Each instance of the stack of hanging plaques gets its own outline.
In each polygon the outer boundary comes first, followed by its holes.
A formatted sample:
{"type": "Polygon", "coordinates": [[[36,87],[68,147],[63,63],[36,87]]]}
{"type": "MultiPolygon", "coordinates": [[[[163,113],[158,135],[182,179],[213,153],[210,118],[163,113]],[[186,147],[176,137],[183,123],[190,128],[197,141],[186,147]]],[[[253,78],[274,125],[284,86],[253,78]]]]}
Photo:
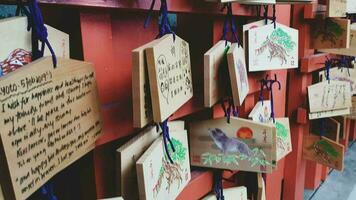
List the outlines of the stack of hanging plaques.
{"type": "MultiPolygon", "coordinates": [[[[133,107],[133,126],[137,128],[141,128],[150,123],[153,122],[151,99],[150,89],[149,85],[148,72],[147,62],[145,54],[145,50],[153,45],[160,40],[154,40],[150,42],[133,50],[132,51],[132,85],[133,107]]],[[[162,37],[169,37],[167,35],[162,37]]]]}
{"type": "Polygon", "coordinates": [[[168,34],[167,36],[161,38],[151,46],[145,49],[147,62],[150,87],[153,116],[154,122],[161,122],[165,120],[190,99],[193,97],[193,89],[190,58],[189,45],[188,43],[176,35],[168,34]]]}
{"type": "Polygon", "coordinates": [[[227,89],[221,87],[222,83],[219,82],[219,68],[228,66],[221,66],[225,63],[227,63],[226,59],[226,55],[232,43],[221,40],[216,44],[204,54],[204,103],[205,107],[211,107],[217,103],[223,96],[223,89],[227,89]]]}
{"type": "Polygon", "coordinates": [[[141,128],[152,122],[162,122],[170,116],[193,96],[193,90],[191,69],[189,44],[176,35],[167,34],[162,37],[152,41],[132,51],[132,61],[133,65],[132,76],[133,108],[133,123],[134,127],[141,128]]]}
{"type": "Polygon", "coordinates": [[[170,130],[170,137],[175,150],[174,153],[169,142],[167,147],[170,155],[174,163],[171,163],[167,156],[165,151],[164,142],[162,137],[157,138],[153,143],[136,162],[137,178],[139,189],[139,196],[141,200],[175,199],[191,179],[187,131],[182,127],[175,130],[170,130]]]}
{"type": "MultiPolygon", "coordinates": [[[[139,199],[139,193],[137,179],[137,175],[135,165],[136,162],[148,148],[161,134],[161,130],[157,130],[157,126],[149,126],[128,142],[116,150],[117,176],[117,186],[118,194],[127,199],[139,199]]],[[[169,130],[173,132],[178,131],[184,131],[184,121],[173,121],[168,123],[169,130]]]]}

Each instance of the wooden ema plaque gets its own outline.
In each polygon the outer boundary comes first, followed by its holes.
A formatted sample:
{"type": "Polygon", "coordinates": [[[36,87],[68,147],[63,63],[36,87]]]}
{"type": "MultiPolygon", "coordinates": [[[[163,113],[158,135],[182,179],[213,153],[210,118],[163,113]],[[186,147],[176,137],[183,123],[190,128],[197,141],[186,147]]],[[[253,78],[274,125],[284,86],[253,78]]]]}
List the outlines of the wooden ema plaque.
{"type": "Polygon", "coordinates": [[[265,100],[262,102],[263,101],[258,101],[255,106],[250,113],[248,117],[248,118],[252,119],[252,121],[263,123],[268,123],[272,122],[271,113],[271,104],[270,100],[265,100]]]}
{"type": "MultiPolygon", "coordinates": [[[[116,151],[117,160],[116,164],[117,168],[117,180],[118,184],[117,188],[118,190],[118,194],[127,199],[138,199],[139,197],[138,189],[136,168],[135,166],[136,162],[148,148],[161,134],[161,130],[157,130],[155,126],[149,126],[144,130],[125,144],[118,149],[116,151]]],[[[167,123],[170,131],[184,131],[184,121],[173,121],[167,123]]]]}
{"type": "Polygon", "coordinates": [[[273,124],[263,124],[240,118],[231,118],[230,124],[226,123],[226,118],[217,119],[195,122],[190,125],[190,149],[191,165],[193,166],[214,168],[258,172],[271,173],[274,168],[276,161],[277,152],[276,147],[276,130],[273,124]]]}
{"type": "Polygon", "coordinates": [[[284,157],[292,151],[292,146],[291,139],[289,122],[289,118],[277,118],[275,119],[276,123],[273,123],[271,116],[271,105],[269,100],[265,101],[258,101],[254,108],[253,109],[250,113],[248,117],[254,121],[254,122],[267,123],[274,124],[276,128],[277,138],[276,149],[277,147],[277,155],[276,157],[277,161],[278,161],[284,157]]]}
{"type": "Polygon", "coordinates": [[[346,19],[338,18],[328,18],[324,20],[323,21],[319,20],[318,20],[313,24],[311,24],[315,29],[312,34],[312,39],[310,40],[311,44],[310,48],[319,49],[325,49],[329,48],[333,49],[338,48],[349,48],[350,42],[350,20],[346,19]]]}
{"type": "Polygon", "coordinates": [[[257,200],[266,200],[266,193],[265,186],[265,182],[263,178],[261,173],[257,173],[257,177],[258,189],[257,200]]]}
{"type": "Polygon", "coordinates": [[[310,120],[323,118],[330,117],[341,116],[345,115],[349,115],[350,113],[350,108],[343,108],[345,109],[331,110],[327,111],[323,111],[311,113],[308,114],[310,120]]]}
{"type": "Polygon", "coordinates": [[[264,26],[265,25],[269,24],[273,21],[269,19],[268,19],[266,24],[264,19],[262,20],[256,21],[246,24],[243,25],[243,47],[246,53],[246,57],[248,54],[248,30],[255,28],[264,26]]]}
{"type": "Polygon", "coordinates": [[[270,24],[260,27],[253,28],[248,31],[248,63],[250,72],[257,71],[261,71],[281,69],[298,68],[298,30],[294,29],[278,23],[276,23],[276,28],[274,28],[274,24],[270,24]]]}
{"type": "Polygon", "coordinates": [[[173,35],[169,33],[169,36],[158,39],[159,41],[152,46],[146,49],[146,55],[148,66],[148,70],[150,85],[153,116],[155,122],[161,122],[165,120],[185,103],[193,97],[193,90],[191,68],[189,48],[189,44],[176,35],[174,40],[173,35]]]}
{"type": "Polygon", "coordinates": [[[347,0],[347,13],[350,14],[356,13],[356,0],[347,0]]]}
{"type": "Polygon", "coordinates": [[[356,119],[356,96],[353,96],[352,99],[352,107],[350,109],[350,114],[345,117],[352,119],[356,119]]]}
{"type": "Polygon", "coordinates": [[[228,66],[231,85],[234,105],[237,106],[241,106],[249,91],[249,86],[247,72],[246,67],[244,50],[239,44],[235,43],[233,43],[227,53],[228,66]]]}
{"type": "Polygon", "coordinates": [[[322,118],[324,119],[316,120],[312,120],[310,126],[311,130],[310,132],[314,135],[318,135],[319,137],[321,133],[324,129],[324,137],[326,137],[331,140],[336,141],[334,142],[339,143],[339,140],[341,124],[336,120],[332,118],[322,118]],[[326,120],[324,122],[320,121],[322,120],[326,120]],[[324,126],[324,128],[321,127],[324,126]]]}
{"type": "MultiPolygon", "coordinates": [[[[247,200],[247,188],[243,186],[239,186],[241,187],[235,187],[224,189],[223,190],[224,198],[228,200],[230,199],[239,200],[247,200]]],[[[215,194],[209,194],[209,195],[201,199],[204,200],[218,200],[215,194]]]]}
{"type": "Polygon", "coordinates": [[[347,5],[347,0],[327,0],[327,17],[346,17],[347,5]]]}
{"type": "MultiPolygon", "coordinates": [[[[28,25],[27,17],[10,17],[12,18],[0,19],[0,37],[2,42],[1,46],[0,57],[0,62],[7,58],[12,51],[19,48],[26,50],[24,51],[32,52],[31,35],[31,31],[27,31],[27,23],[28,25]]],[[[46,25],[47,30],[48,34],[48,39],[57,57],[69,58],[69,35],[65,33],[46,25]]],[[[44,56],[50,56],[51,54],[48,48],[45,48],[44,56]]]]}
{"type": "MultiPolygon", "coordinates": [[[[330,80],[343,81],[345,81],[349,83],[350,84],[351,92],[352,95],[356,95],[356,69],[352,68],[346,69],[336,67],[329,69],[329,74],[330,80]]],[[[320,71],[322,72],[319,72],[320,81],[326,81],[325,71],[320,71]]]]}
{"type": "Polygon", "coordinates": [[[228,42],[226,47],[226,43],[223,39],[217,43],[210,49],[204,54],[204,106],[207,107],[211,107],[217,103],[222,97],[223,93],[219,82],[219,67],[224,67],[226,66],[221,66],[224,61],[227,52],[230,47],[231,44],[228,42]]]}
{"type": "Polygon", "coordinates": [[[101,123],[94,69],[92,64],[74,60],[58,59],[58,66],[54,70],[51,57],[46,57],[35,61],[5,76],[0,79],[0,119],[1,127],[0,134],[1,138],[0,149],[1,184],[6,199],[24,199],[28,197],[52,177],[66,167],[94,148],[96,140],[101,132],[101,123]]]}
{"type": "Polygon", "coordinates": [[[173,162],[175,163],[171,164],[164,152],[164,146],[162,137],[158,138],[146,151],[137,162],[136,165],[139,188],[140,199],[145,200],[175,199],[188,183],[191,179],[189,159],[187,131],[170,131],[170,136],[176,151],[174,153],[169,144],[168,146],[173,162]]]}
{"type": "Polygon", "coordinates": [[[291,136],[290,131],[289,118],[276,118],[275,121],[274,126],[275,124],[277,135],[277,161],[281,160],[283,158],[287,155],[292,151],[292,147],[291,136]]]}
{"type": "Polygon", "coordinates": [[[346,118],[343,116],[336,116],[338,117],[333,117],[333,119],[337,121],[340,125],[340,129],[339,138],[342,139],[346,139],[345,127],[347,122],[346,123],[346,118]]]}
{"type": "Polygon", "coordinates": [[[338,48],[322,49],[318,49],[318,51],[322,52],[335,54],[339,55],[352,56],[356,56],[356,23],[350,25],[349,48],[338,48]]]}
{"type": "MultiPolygon", "coordinates": [[[[154,40],[150,42],[133,50],[132,51],[132,85],[133,107],[133,126],[137,128],[141,128],[153,121],[151,99],[150,88],[149,84],[147,63],[145,54],[145,50],[153,45],[160,40],[154,40]]],[[[169,37],[166,35],[162,37],[169,37]]]]}
{"type": "Polygon", "coordinates": [[[326,81],[315,84],[308,86],[308,92],[309,104],[310,112],[313,113],[317,112],[335,110],[349,108],[351,107],[351,91],[350,84],[345,81],[337,81],[331,80],[333,81],[326,81]]]}
{"type": "Polygon", "coordinates": [[[333,141],[325,137],[316,136],[312,135],[307,135],[309,136],[304,136],[303,143],[303,157],[304,159],[314,161],[318,163],[329,167],[340,171],[343,171],[344,163],[344,146],[333,141]]]}

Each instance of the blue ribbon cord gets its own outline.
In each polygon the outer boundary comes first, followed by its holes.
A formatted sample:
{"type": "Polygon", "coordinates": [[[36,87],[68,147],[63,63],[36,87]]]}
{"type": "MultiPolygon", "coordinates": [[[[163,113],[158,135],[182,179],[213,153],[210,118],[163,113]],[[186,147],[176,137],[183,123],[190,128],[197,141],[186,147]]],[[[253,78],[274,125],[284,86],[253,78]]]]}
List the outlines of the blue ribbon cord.
{"type": "Polygon", "coordinates": [[[263,97],[262,92],[263,94],[263,90],[265,87],[270,91],[271,101],[271,118],[273,119],[273,123],[275,123],[274,103],[273,92],[273,86],[276,82],[278,85],[278,90],[281,90],[281,83],[277,80],[277,76],[278,75],[274,74],[274,79],[268,80],[268,75],[266,75],[266,79],[261,80],[261,84],[260,97],[259,97],[263,104],[263,97]]]}
{"type": "Polygon", "coordinates": [[[260,79],[260,88],[259,101],[263,102],[262,103],[262,106],[264,102],[263,91],[265,87],[268,91],[268,81],[266,79],[262,79],[261,81],[260,79]]]}
{"type": "Polygon", "coordinates": [[[222,39],[226,41],[225,46],[227,45],[228,40],[227,38],[228,24],[230,24],[230,29],[233,36],[233,38],[238,45],[240,45],[238,40],[236,28],[236,23],[233,15],[232,8],[232,4],[230,3],[228,3],[224,5],[222,9],[223,11],[226,7],[227,9],[227,11],[224,22],[223,29],[222,39]]]}
{"type": "Polygon", "coordinates": [[[224,200],[223,188],[222,183],[222,179],[223,181],[222,175],[223,171],[222,170],[218,170],[214,172],[214,192],[216,196],[217,200],[224,200]]]}
{"type": "Polygon", "coordinates": [[[31,20],[32,21],[30,12],[27,9],[24,5],[22,1],[23,0],[17,0],[17,6],[15,16],[25,15],[26,16],[28,20],[27,31],[30,31],[32,26],[31,20]]]}
{"type": "Polygon", "coordinates": [[[31,16],[32,24],[32,46],[33,46],[32,50],[33,60],[43,57],[45,45],[48,47],[52,55],[52,58],[54,69],[57,65],[57,61],[56,56],[49,42],[47,37],[48,37],[47,29],[44,24],[42,15],[39,7],[37,3],[37,0],[31,0],[29,4],[29,8],[31,16]],[[38,49],[38,42],[41,41],[41,49],[38,49]]]}
{"type": "Polygon", "coordinates": [[[41,191],[42,195],[46,197],[49,200],[57,200],[57,198],[54,194],[53,185],[52,183],[47,183],[41,187],[41,191]]]}
{"type": "Polygon", "coordinates": [[[326,80],[330,83],[330,69],[332,65],[333,61],[331,59],[327,58],[325,62],[325,76],[326,80]]]}
{"type": "MultiPolygon", "coordinates": [[[[268,12],[269,8],[268,5],[264,5],[263,8],[264,6],[264,15],[265,25],[269,24],[268,23],[268,12]]],[[[276,29],[276,5],[273,5],[272,8],[273,9],[272,22],[274,25],[274,29],[276,29]]]]}
{"type": "Polygon", "coordinates": [[[276,29],[276,5],[273,5],[273,13],[272,22],[274,25],[274,29],[276,29]]]}
{"type": "Polygon", "coordinates": [[[320,137],[325,136],[326,132],[326,120],[323,118],[321,118],[320,121],[320,137]]]}
{"type": "MultiPolygon", "coordinates": [[[[165,0],[161,0],[161,4],[159,12],[159,33],[156,38],[159,38],[166,34],[173,34],[173,39],[175,42],[175,34],[174,30],[173,32],[169,23],[168,12],[168,8],[167,1],[165,0]]],[[[152,17],[153,9],[155,4],[155,0],[152,0],[152,2],[147,16],[144,23],[144,27],[147,28],[150,21],[152,17]]]]}
{"type": "Polygon", "coordinates": [[[269,9],[268,5],[264,5],[263,8],[264,6],[264,15],[263,16],[265,21],[265,25],[269,24],[268,23],[268,7],[269,9]]]}
{"type": "Polygon", "coordinates": [[[173,152],[175,152],[175,149],[173,143],[170,138],[169,131],[168,123],[168,119],[167,119],[161,123],[160,124],[163,134],[161,135],[163,135],[163,139],[165,151],[168,158],[171,164],[173,164],[174,163],[170,155],[169,148],[168,150],[168,145],[167,141],[168,141],[173,152]]]}

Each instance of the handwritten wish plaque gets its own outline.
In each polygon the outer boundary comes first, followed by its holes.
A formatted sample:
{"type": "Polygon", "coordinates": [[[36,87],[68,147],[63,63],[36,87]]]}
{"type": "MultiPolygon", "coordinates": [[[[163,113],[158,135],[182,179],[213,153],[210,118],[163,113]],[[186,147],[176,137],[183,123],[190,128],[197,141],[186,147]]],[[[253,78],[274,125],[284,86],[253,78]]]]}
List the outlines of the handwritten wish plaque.
{"type": "Polygon", "coordinates": [[[347,5],[347,0],[327,0],[327,17],[346,17],[347,5]]]}
{"type": "Polygon", "coordinates": [[[153,121],[152,111],[151,98],[149,84],[147,63],[145,55],[145,50],[159,41],[160,40],[154,40],[145,44],[133,50],[132,51],[132,80],[133,114],[133,126],[137,128],[141,128],[153,121]]]}
{"type": "Polygon", "coordinates": [[[231,85],[234,104],[236,106],[241,106],[249,91],[249,86],[246,65],[245,60],[245,56],[244,49],[237,43],[233,43],[231,47],[227,53],[228,65],[230,80],[231,85]]]}
{"type": "Polygon", "coordinates": [[[165,120],[193,96],[193,90],[191,68],[189,46],[189,44],[176,35],[174,40],[173,36],[171,33],[168,37],[159,38],[159,41],[152,46],[146,49],[146,54],[151,94],[152,107],[153,111],[153,118],[155,122],[161,122],[165,120]]]}
{"type": "Polygon", "coordinates": [[[349,83],[345,81],[337,81],[331,80],[333,81],[326,81],[315,84],[308,86],[308,90],[309,106],[311,113],[323,111],[327,111],[341,109],[350,108],[352,104],[351,103],[351,89],[349,83]]]}
{"type": "Polygon", "coordinates": [[[89,63],[66,59],[58,59],[58,65],[56,69],[53,68],[51,57],[45,57],[31,63],[0,79],[0,122],[1,126],[0,133],[1,138],[0,149],[1,183],[6,199],[25,199],[40,187],[48,180],[57,173],[94,148],[95,141],[101,132],[101,123],[94,70],[93,65],[89,63]]]}
{"type": "MultiPolygon", "coordinates": [[[[351,90],[351,94],[354,95],[356,94],[356,69],[351,68],[349,69],[345,69],[336,67],[329,69],[329,74],[330,80],[343,81],[347,82],[350,84],[351,90]]],[[[326,81],[325,71],[322,71],[318,73],[321,81],[326,81]]]]}
{"type": "Polygon", "coordinates": [[[273,24],[269,24],[261,27],[258,27],[248,30],[248,59],[249,71],[260,71],[281,69],[298,68],[298,30],[294,29],[278,23],[276,23],[276,29],[273,24]]]}

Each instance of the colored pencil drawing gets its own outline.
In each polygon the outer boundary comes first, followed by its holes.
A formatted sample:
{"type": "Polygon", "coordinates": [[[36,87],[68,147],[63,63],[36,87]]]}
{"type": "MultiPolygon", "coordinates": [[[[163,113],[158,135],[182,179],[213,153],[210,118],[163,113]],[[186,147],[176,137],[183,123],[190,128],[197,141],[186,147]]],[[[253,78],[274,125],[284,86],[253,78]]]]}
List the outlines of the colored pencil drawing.
{"type": "Polygon", "coordinates": [[[251,167],[258,166],[256,165],[263,166],[272,165],[272,164],[265,160],[266,155],[262,149],[258,148],[255,148],[251,150],[251,156],[247,156],[243,154],[226,154],[220,153],[216,154],[208,152],[203,153],[201,156],[202,161],[204,165],[207,165],[212,166],[218,164],[223,165],[227,167],[234,165],[238,166],[239,165],[239,161],[245,161],[243,160],[249,161],[251,167]]]}
{"type": "Polygon", "coordinates": [[[277,131],[277,137],[279,138],[286,139],[288,136],[288,131],[285,126],[281,123],[277,121],[275,124],[277,131]]]}
{"type": "Polygon", "coordinates": [[[288,132],[289,132],[285,126],[281,123],[277,121],[276,121],[275,125],[277,130],[277,145],[278,149],[282,150],[284,152],[289,152],[291,149],[291,145],[289,140],[288,142],[289,137],[288,132]]]}
{"type": "Polygon", "coordinates": [[[248,92],[248,81],[246,75],[245,77],[246,71],[246,65],[245,67],[241,59],[238,59],[236,64],[238,71],[238,75],[240,80],[239,84],[241,85],[241,93],[243,94],[248,92]]]}
{"type": "Polygon", "coordinates": [[[256,55],[258,56],[262,54],[268,49],[269,53],[268,57],[270,62],[275,58],[279,59],[281,61],[281,65],[287,64],[287,58],[289,57],[288,52],[293,51],[296,47],[296,42],[293,41],[291,36],[280,28],[276,28],[271,34],[271,35],[266,37],[266,40],[262,43],[260,47],[255,50],[256,55]]]}
{"type": "Polygon", "coordinates": [[[221,129],[217,128],[213,129],[208,129],[209,134],[215,143],[217,147],[221,150],[222,153],[237,153],[242,154],[247,156],[251,156],[252,153],[251,150],[247,144],[240,140],[236,138],[228,137],[221,129]]]}
{"type": "Polygon", "coordinates": [[[271,165],[268,161],[265,160],[266,155],[264,151],[260,148],[255,148],[251,149],[242,139],[248,140],[252,139],[253,134],[252,130],[247,127],[241,127],[236,134],[240,139],[227,136],[221,129],[217,128],[208,130],[210,137],[221,152],[217,154],[206,152],[201,155],[204,166],[205,165],[222,164],[227,166],[232,165],[239,165],[239,161],[246,160],[250,162],[251,167],[258,165],[262,166],[271,165]]]}
{"type": "MultiPolygon", "coordinates": [[[[317,29],[314,33],[314,37],[316,38],[320,36],[321,36],[321,41],[324,42],[328,41],[335,45],[339,37],[341,37],[345,31],[338,23],[333,20],[329,19],[326,19],[325,22],[321,22],[318,26],[313,26],[317,29]]],[[[318,21],[319,23],[320,23],[320,21],[318,21]]]]}
{"type": "Polygon", "coordinates": [[[325,162],[329,164],[332,163],[332,159],[338,159],[336,158],[340,155],[339,154],[335,148],[325,140],[322,139],[314,143],[311,147],[319,158],[320,158],[325,162]]]}
{"type": "Polygon", "coordinates": [[[181,166],[187,158],[186,156],[187,150],[180,141],[173,138],[171,138],[175,149],[175,152],[173,152],[169,144],[168,146],[168,150],[174,163],[170,163],[166,155],[162,158],[162,165],[160,169],[158,179],[153,188],[153,193],[156,197],[160,191],[162,186],[163,180],[165,179],[167,183],[167,187],[164,189],[168,191],[168,193],[171,189],[171,188],[174,183],[177,183],[177,188],[179,188],[183,181],[183,176],[184,172],[181,166]]]}

